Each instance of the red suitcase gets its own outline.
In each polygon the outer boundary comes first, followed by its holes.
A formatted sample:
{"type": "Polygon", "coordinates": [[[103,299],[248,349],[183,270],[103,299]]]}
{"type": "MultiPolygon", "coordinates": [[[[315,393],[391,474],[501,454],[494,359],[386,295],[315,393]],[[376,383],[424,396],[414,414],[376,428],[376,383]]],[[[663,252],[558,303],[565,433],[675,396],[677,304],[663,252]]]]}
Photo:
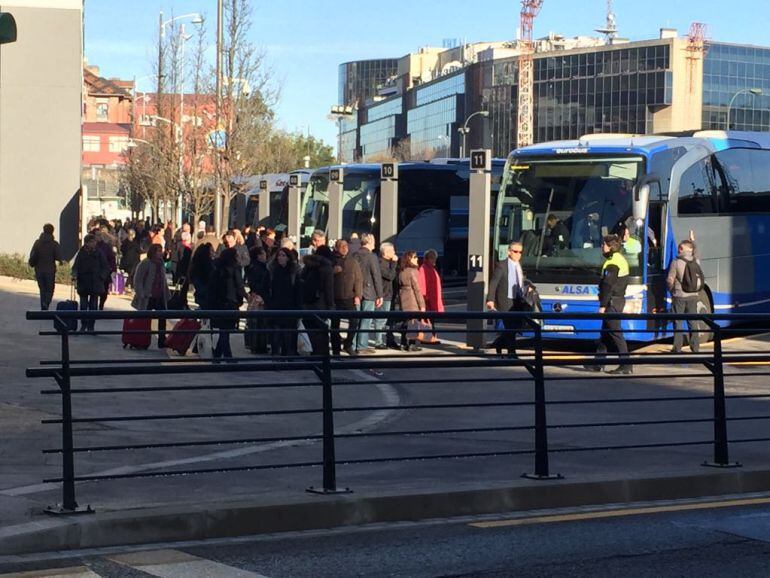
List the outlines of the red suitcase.
{"type": "Polygon", "coordinates": [[[166,347],[171,349],[184,356],[191,345],[194,339],[201,328],[201,324],[196,319],[181,319],[176,323],[171,331],[166,335],[165,342],[166,347]]]}
{"type": "Polygon", "coordinates": [[[124,348],[129,347],[133,349],[140,349],[145,350],[149,348],[151,343],[151,319],[125,319],[123,325],[122,340],[124,348]]]}

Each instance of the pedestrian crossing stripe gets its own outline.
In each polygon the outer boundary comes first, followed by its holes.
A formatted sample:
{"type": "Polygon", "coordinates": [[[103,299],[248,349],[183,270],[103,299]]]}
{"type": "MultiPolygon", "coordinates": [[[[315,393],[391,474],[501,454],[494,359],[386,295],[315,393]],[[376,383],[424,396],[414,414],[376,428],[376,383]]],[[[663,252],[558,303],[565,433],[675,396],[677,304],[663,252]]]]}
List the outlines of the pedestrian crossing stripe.
{"type": "MultiPolygon", "coordinates": [[[[268,578],[263,575],[198,557],[176,550],[158,550],[106,556],[103,559],[130,569],[161,578],[210,578],[214,576],[218,578],[268,578]]],[[[102,578],[102,575],[83,565],[74,567],[6,574],[1,574],[0,578],[102,578]]]]}

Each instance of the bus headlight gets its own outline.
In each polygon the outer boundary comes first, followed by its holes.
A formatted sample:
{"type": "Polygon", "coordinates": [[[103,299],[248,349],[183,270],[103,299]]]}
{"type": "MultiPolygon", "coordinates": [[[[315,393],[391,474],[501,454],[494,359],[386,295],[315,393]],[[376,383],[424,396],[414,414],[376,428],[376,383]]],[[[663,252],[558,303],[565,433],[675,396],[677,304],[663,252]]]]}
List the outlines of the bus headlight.
{"type": "Polygon", "coordinates": [[[641,314],[643,311],[643,300],[639,297],[628,299],[625,302],[623,309],[623,313],[634,314],[641,314]]]}

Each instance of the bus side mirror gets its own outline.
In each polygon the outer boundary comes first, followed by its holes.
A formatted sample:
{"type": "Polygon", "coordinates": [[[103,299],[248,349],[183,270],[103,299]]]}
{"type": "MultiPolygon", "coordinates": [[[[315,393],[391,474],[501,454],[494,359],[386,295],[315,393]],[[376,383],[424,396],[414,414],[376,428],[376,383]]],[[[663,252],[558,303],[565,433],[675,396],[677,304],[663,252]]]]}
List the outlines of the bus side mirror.
{"type": "Polygon", "coordinates": [[[648,204],[650,195],[650,187],[649,183],[644,183],[637,187],[634,197],[632,211],[634,222],[643,222],[646,220],[648,204]]]}

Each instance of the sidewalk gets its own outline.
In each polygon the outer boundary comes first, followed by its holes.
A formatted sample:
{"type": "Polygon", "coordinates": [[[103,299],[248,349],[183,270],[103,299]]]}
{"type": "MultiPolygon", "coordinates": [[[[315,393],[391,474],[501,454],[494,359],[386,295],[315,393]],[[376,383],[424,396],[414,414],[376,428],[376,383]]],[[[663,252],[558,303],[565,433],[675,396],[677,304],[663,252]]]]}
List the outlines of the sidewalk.
{"type": "MultiPolygon", "coordinates": [[[[35,334],[45,325],[24,320],[26,310],[37,306],[36,284],[0,278],[0,436],[0,555],[32,549],[66,548],[308,529],[345,524],[653,499],[671,499],[733,493],[770,491],[770,454],[767,442],[731,445],[731,458],[744,462],[743,468],[721,472],[699,466],[713,450],[707,445],[626,451],[562,453],[558,450],[625,443],[660,443],[669,439],[708,440],[713,435],[710,423],[666,425],[657,428],[559,429],[550,430],[551,471],[565,474],[564,480],[543,482],[519,477],[534,468],[531,454],[472,459],[386,462],[337,467],[338,487],[350,487],[355,493],[338,496],[307,495],[306,487],[321,485],[321,468],[251,470],[234,473],[118,480],[76,485],[80,506],[92,505],[98,513],[66,519],[48,518],[41,510],[62,500],[60,486],[40,481],[61,475],[58,456],[40,452],[61,445],[59,427],[39,422],[60,415],[59,396],[40,396],[39,390],[56,388],[52,381],[26,379],[24,369],[57,356],[58,339],[35,334]]],[[[395,410],[400,405],[461,403],[469,401],[532,400],[528,381],[476,384],[480,370],[442,369],[424,370],[437,383],[419,387],[401,384],[416,372],[390,369],[379,379],[362,370],[335,377],[359,383],[335,387],[335,403],[349,407],[384,406],[385,410],[338,413],[335,426],[338,433],[367,433],[453,427],[532,423],[531,408],[503,407],[473,412],[395,410]]],[[[257,466],[268,464],[321,461],[321,442],[313,439],[292,443],[265,443],[130,452],[77,454],[76,474],[257,466]]],[[[76,444],[87,446],[215,438],[310,436],[321,432],[320,416],[301,417],[77,424],[76,444]]],[[[157,412],[229,411],[234,408],[293,409],[321,405],[318,388],[276,388],[212,392],[91,396],[92,402],[75,404],[76,416],[157,412]]],[[[531,431],[495,433],[344,439],[338,440],[338,461],[405,455],[508,451],[532,448],[531,431]]],[[[709,394],[712,381],[692,368],[650,368],[671,377],[651,381],[640,374],[623,381],[603,382],[591,374],[577,381],[548,383],[548,399],[698,395],[709,394]]],[[[549,411],[549,424],[709,417],[712,405],[706,400],[685,406],[674,404],[555,405],[549,411]]],[[[119,335],[102,337],[82,336],[72,340],[74,357],[168,358],[165,350],[122,351],[119,335]]],[[[729,393],[768,393],[767,377],[750,375],[757,367],[733,367],[727,382],[729,393]]],[[[227,378],[252,383],[312,380],[307,372],[285,372],[233,373],[227,378]]],[[[762,420],[730,423],[730,436],[766,438],[770,429],[762,420]]],[[[769,415],[770,401],[737,399],[728,409],[735,415],[769,415]]],[[[768,351],[768,335],[725,341],[725,349],[768,351]]],[[[119,376],[82,379],[78,387],[135,384],[138,378],[119,376]]],[[[490,375],[525,378],[523,369],[498,368],[490,375]]],[[[110,296],[107,308],[130,309],[128,298],[110,296]]],[[[185,383],[206,385],[212,376],[192,376],[185,383]]],[[[120,321],[103,322],[102,329],[119,329],[120,321]]],[[[68,287],[57,288],[56,299],[67,299],[68,287]]],[[[566,370],[555,368],[548,375],[566,375],[566,370]]]]}

